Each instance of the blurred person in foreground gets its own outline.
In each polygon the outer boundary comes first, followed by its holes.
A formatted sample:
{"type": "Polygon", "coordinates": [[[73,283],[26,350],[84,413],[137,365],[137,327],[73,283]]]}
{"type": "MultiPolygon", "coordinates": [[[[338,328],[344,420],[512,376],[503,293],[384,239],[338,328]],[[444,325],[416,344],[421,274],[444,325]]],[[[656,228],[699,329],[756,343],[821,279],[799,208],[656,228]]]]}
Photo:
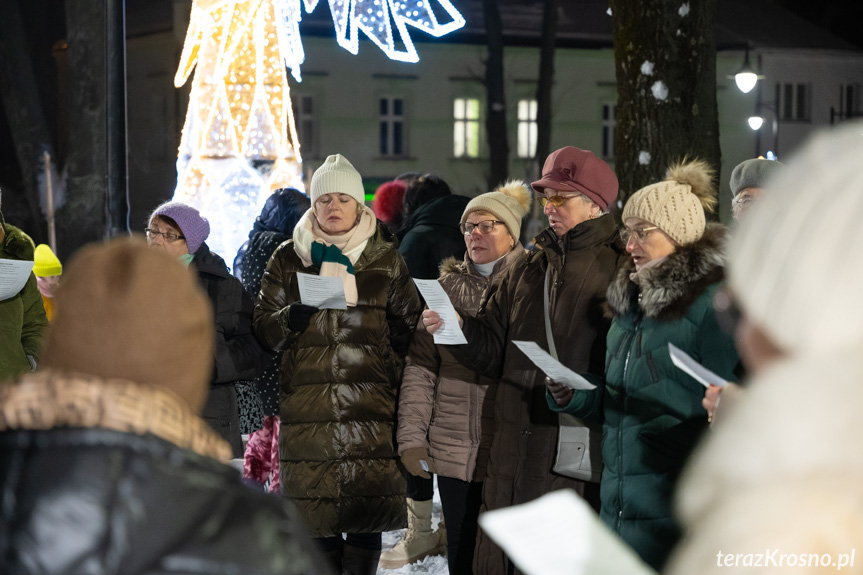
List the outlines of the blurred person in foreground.
{"type": "Polygon", "coordinates": [[[168,254],[196,271],[202,287],[210,298],[215,319],[216,344],[210,392],[201,415],[232,447],[232,458],[243,458],[238,397],[236,384],[254,379],[260,372],[265,353],[252,333],[252,319],[253,301],[245,292],[240,281],[231,274],[223,258],[211,251],[205,241],[210,232],[209,222],[193,207],[183,203],[170,201],[158,206],[150,216],[146,233],[149,245],[168,254]]]}
{"type": "Polygon", "coordinates": [[[863,305],[859,294],[863,279],[859,247],[862,243],[863,173],[859,168],[863,150],[863,122],[855,121],[817,135],[791,161],[770,187],[777,192],[765,195],[741,223],[728,248],[728,286],[732,304],[721,307],[720,320],[734,334],[750,376],[743,399],[728,409],[694,457],[682,478],[677,496],[677,512],[688,535],[674,553],[665,572],[676,575],[726,573],[732,566],[734,573],[837,573],[863,573],[863,557],[859,553],[863,535],[863,460],[859,456],[859,441],[863,434],[863,385],[863,305]]]}
{"type": "MultiPolygon", "coordinates": [[[[429,479],[432,472],[437,474],[447,536],[445,544],[450,574],[471,574],[483,483],[494,429],[493,410],[497,382],[462,366],[452,355],[446,345],[434,345],[433,336],[418,329],[411,346],[402,382],[399,405],[398,445],[403,465],[411,475],[429,479]]],[[[467,250],[462,261],[451,258],[444,260],[438,280],[455,306],[472,316],[476,314],[491,288],[525,252],[519,241],[522,220],[530,207],[531,192],[522,181],[511,181],[470,201],[460,220],[467,250]]],[[[431,530],[432,501],[415,501],[408,498],[409,528],[404,540],[382,556],[381,567],[393,568],[422,559],[438,547],[439,539],[431,530]]]]}
{"type": "MultiPolygon", "coordinates": [[[[31,272],[23,288],[16,294],[0,302],[0,382],[26,372],[35,370],[39,359],[43,333],[48,323],[35,275],[31,272]]],[[[2,194],[0,194],[0,259],[33,261],[35,248],[32,239],[18,228],[6,223],[2,213],[2,194]]]]}
{"type": "Polygon", "coordinates": [[[312,205],[295,227],[292,239],[276,249],[263,276],[254,316],[255,333],[267,346],[281,354],[279,454],[281,491],[295,502],[316,540],[336,569],[352,575],[371,575],[376,572],[382,545],[382,533],[405,526],[405,483],[398,468],[395,441],[396,400],[404,362],[421,310],[419,296],[390,233],[363,203],[364,193],[361,176],[344,156],[334,153],[314,172],[309,189],[312,205]],[[346,309],[322,309],[302,303],[299,288],[299,273],[339,279],[345,295],[346,309]]]}
{"type": "Polygon", "coordinates": [[[210,305],[192,273],[170,257],[147,247],[142,240],[119,239],[102,246],[84,247],[69,264],[58,299],[57,315],[47,334],[40,371],[0,387],[0,488],[4,503],[0,512],[0,572],[8,574],[166,574],[260,573],[307,574],[328,572],[315,554],[291,505],[243,486],[235,470],[219,462],[230,458],[230,447],[198,416],[208,394],[215,336],[210,305]]]}
{"type": "MultiPolygon", "coordinates": [[[[482,510],[492,510],[530,501],[556,489],[573,488],[595,508],[599,508],[599,485],[553,473],[559,429],[558,414],[547,407],[545,375],[511,342],[521,340],[547,343],[543,291],[547,284],[551,330],[561,363],[577,372],[604,373],[606,335],[611,322],[603,313],[607,288],[627,258],[612,216],[605,211],[618,195],[618,180],[610,167],[593,153],[569,145],[550,154],[543,167],[542,178],[532,183],[550,226],[534,239],[539,250],[523,255],[492,290],[476,318],[461,313],[460,319],[468,344],[447,348],[464,366],[499,381],[494,406],[494,434],[483,487],[482,510]]],[[[479,531],[473,571],[478,574],[496,574],[519,571],[483,531],[479,531]]],[[[423,325],[432,333],[442,326],[439,314],[427,309],[422,316],[423,325]]],[[[573,543],[588,545],[588,540],[573,543]]]]}
{"type": "MultiPolygon", "coordinates": [[[[310,207],[310,198],[294,188],[280,188],[271,194],[254,223],[248,239],[240,248],[234,262],[234,274],[239,277],[248,296],[255,301],[260,291],[262,277],[270,258],[278,246],[290,239],[297,223],[310,207]]],[[[270,493],[278,493],[280,489],[278,445],[279,425],[279,354],[267,354],[263,371],[254,382],[255,391],[263,418],[261,426],[251,431],[244,455],[243,475],[265,486],[270,493]]]]}
{"type": "Polygon", "coordinates": [[[604,377],[590,376],[597,389],[577,392],[556,382],[549,382],[548,407],[586,419],[603,421],[601,518],[653,568],[660,569],[680,534],[670,507],[677,477],[708,423],[708,414],[702,407],[705,387],[671,363],[668,344],[672,343],[709,369],[730,380],[739,360],[732,339],[718,326],[711,301],[724,279],[723,243],[726,229],[719,224],[706,224],[706,214],[717,204],[712,169],[706,162],[695,160],[670,166],[664,180],[644,187],[630,197],[623,210],[621,236],[632,258],[608,288],[608,303],[615,317],[608,334],[604,377]]]}

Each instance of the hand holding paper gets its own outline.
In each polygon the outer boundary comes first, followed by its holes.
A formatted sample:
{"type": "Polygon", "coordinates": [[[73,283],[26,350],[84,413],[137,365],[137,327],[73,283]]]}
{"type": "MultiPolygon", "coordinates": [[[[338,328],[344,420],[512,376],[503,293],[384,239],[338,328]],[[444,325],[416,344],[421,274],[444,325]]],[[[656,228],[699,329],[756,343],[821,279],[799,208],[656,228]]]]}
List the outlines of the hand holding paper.
{"type": "Polygon", "coordinates": [[[347,309],[344,286],[341,278],[337,277],[320,276],[311,274],[297,273],[298,284],[302,303],[306,305],[324,309],[347,309]]]}
{"type": "Polygon", "coordinates": [[[437,280],[423,280],[415,279],[413,280],[426,303],[429,308],[439,314],[443,322],[443,327],[434,332],[433,337],[436,344],[458,345],[468,343],[458,324],[458,316],[446,292],[437,280]]]}
{"type": "Polygon", "coordinates": [[[674,365],[692,377],[707,388],[711,385],[722,387],[726,386],[728,382],[720,376],[704,367],[687,354],[673,344],[669,342],[668,346],[671,359],[674,365]]]}
{"type": "Polygon", "coordinates": [[[544,350],[535,342],[518,341],[512,342],[540,369],[551,379],[568,387],[574,390],[592,390],[596,387],[584,378],[560,363],[544,350]]]}

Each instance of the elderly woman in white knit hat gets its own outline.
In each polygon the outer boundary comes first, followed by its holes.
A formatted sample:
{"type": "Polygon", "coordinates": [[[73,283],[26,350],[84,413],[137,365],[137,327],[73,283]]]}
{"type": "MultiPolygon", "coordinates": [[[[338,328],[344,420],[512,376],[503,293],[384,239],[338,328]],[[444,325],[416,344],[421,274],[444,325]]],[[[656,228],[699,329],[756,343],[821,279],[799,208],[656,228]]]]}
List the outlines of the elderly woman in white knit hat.
{"type": "Polygon", "coordinates": [[[280,477],[282,493],[296,504],[310,529],[339,573],[375,574],[381,550],[381,533],[405,526],[405,481],[397,465],[398,458],[394,442],[396,401],[403,365],[421,310],[419,297],[392,236],[364,203],[362,178],[347,159],[338,154],[329,156],[312,177],[310,191],[312,206],[294,227],[293,238],[275,250],[264,273],[254,315],[254,326],[257,337],[273,350],[282,352],[280,391],[280,477]],[[297,274],[302,273],[341,278],[347,304],[347,309],[321,309],[301,303],[297,274]]]}
{"type": "Polygon", "coordinates": [[[722,251],[723,228],[717,224],[706,224],[705,213],[716,205],[712,169],[703,161],[694,161],[670,167],[665,180],[641,189],[628,200],[621,215],[624,225],[621,235],[632,258],[630,266],[623,268],[608,290],[608,303],[615,316],[607,339],[606,378],[594,378],[599,386],[593,391],[574,391],[555,383],[549,384],[548,406],[577,416],[603,419],[603,471],[601,483],[601,518],[655,569],[660,569],[681,532],[672,518],[671,497],[675,480],[709,420],[701,404],[704,387],[672,364],[668,349],[670,342],[725,379],[732,379],[738,359],[731,337],[719,328],[711,302],[724,277],[722,251]]]}
{"type": "Polygon", "coordinates": [[[669,574],[734,572],[861,573],[862,557],[855,554],[863,538],[863,460],[859,456],[859,443],[863,433],[863,385],[863,304],[860,297],[863,271],[860,260],[863,172],[859,168],[863,149],[863,122],[855,121],[818,135],[795,156],[771,186],[780,193],[766,195],[748,214],[729,243],[728,285],[735,305],[727,308],[727,315],[737,318],[735,330],[749,378],[744,398],[724,412],[719,426],[704,442],[681,479],[676,508],[688,535],[669,561],[669,574]]]}
{"type": "MultiPolygon", "coordinates": [[[[471,573],[483,482],[494,429],[493,410],[496,381],[470,370],[453,357],[447,346],[434,344],[432,334],[418,329],[411,346],[400,395],[398,436],[399,452],[406,471],[414,475],[428,478],[430,473],[437,473],[444,518],[447,526],[446,542],[449,573],[471,573]]],[[[442,263],[439,281],[457,309],[474,317],[482,302],[507,271],[525,252],[519,241],[522,220],[530,207],[531,192],[522,181],[511,181],[470,201],[463,213],[460,226],[467,249],[462,262],[450,257],[442,263]]],[[[408,499],[409,530],[404,540],[382,556],[381,567],[392,568],[416,561],[436,551],[438,538],[431,530],[432,503],[408,499]]]]}

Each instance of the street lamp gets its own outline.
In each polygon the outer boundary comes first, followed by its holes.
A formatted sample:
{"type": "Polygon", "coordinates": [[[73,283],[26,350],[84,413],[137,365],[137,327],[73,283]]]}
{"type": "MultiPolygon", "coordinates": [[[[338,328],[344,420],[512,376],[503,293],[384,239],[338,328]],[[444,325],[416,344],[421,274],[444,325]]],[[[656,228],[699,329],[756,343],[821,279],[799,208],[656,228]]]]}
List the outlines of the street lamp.
{"type": "Polygon", "coordinates": [[[749,61],[749,57],[748,44],[745,50],[745,56],[742,68],[735,74],[729,77],[734,79],[739,90],[744,93],[749,93],[756,85],[758,80],[764,77],[756,74],[749,61]]]}
{"type": "Polygon", "coordinates": [[[760,146],[760,129],[764,123],[765,119],[761,114],[762,110],[766,110],[772,112],[772,128],[773,146],[772,151],[778,154],[778,135],[779,121],[778,114],[775,103],[771,102],[763,102],[757,101],[755,115],[749,117],[747,121],[751,129],[757,132],[756,139],[756,156],[761,155],[760,146]]]}
{"type": "Polygon", "coordinates": [[[748,120],[749,125],[752,130],[759,130],[763,124],[764,120],[761,116],[750,116],[748,120]]]}

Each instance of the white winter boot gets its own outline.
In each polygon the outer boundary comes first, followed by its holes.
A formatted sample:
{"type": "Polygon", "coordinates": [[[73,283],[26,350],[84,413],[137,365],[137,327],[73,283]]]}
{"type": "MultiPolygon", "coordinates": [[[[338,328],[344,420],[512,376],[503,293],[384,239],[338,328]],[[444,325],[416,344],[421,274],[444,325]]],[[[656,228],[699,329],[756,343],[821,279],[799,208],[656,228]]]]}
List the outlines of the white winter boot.
{"type": "Polygon", "coordinates": [[[424,501],[417,501],[407,498],[407,505],[408,527],[404,536],[392,549],[382,553],[379,564],[380,568],[391,569],[397,569],[407,564],[416,562],[428,556],[440,554],[441,548],[438,533],[432,531],[431,525],[432,505],[432,500],[424,501]]]}

